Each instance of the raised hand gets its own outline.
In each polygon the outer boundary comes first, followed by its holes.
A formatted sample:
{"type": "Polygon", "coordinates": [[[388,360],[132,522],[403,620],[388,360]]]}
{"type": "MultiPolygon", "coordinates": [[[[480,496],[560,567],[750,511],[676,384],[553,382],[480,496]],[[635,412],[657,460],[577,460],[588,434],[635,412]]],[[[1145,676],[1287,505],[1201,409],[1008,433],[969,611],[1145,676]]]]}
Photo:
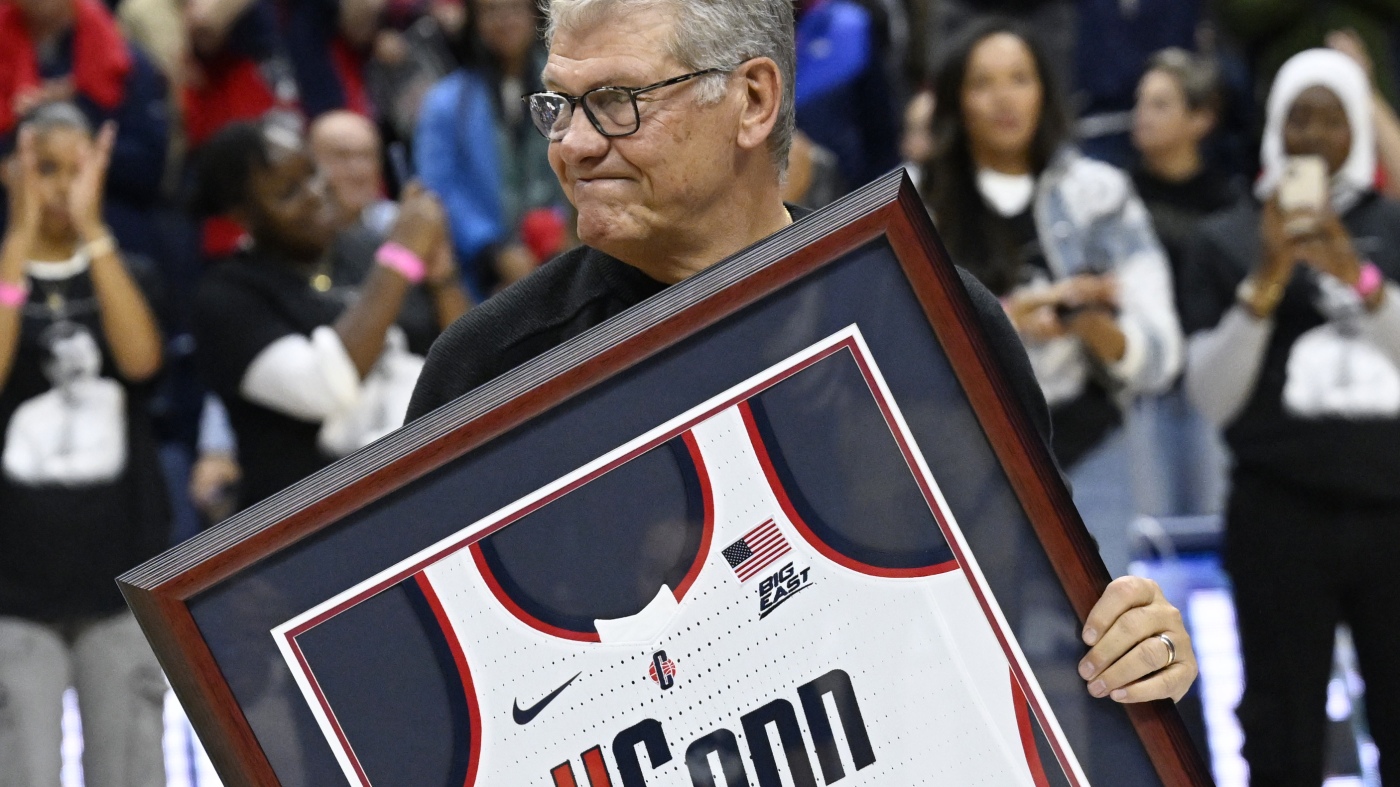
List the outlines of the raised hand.
{"type": "Polygon", "coordinates": [[[33,128],[23,128],[18,135],[16,154],[3,166],[4,183],[8,199],[11,231],[26,234],[32,240],[39,230],[42,212],[35,134],[33,128]]]}
{"type": "Polygon", "coordinates": [[[1081,661],[1079,671],[1091,695],[1125,703],[1168,698],[1180,701],[1198,674],[1196,657],[1179,611],[1167,601],[1157,583],[1140,577],[1126,576],[1113,581],[1089,614],[1081,636],[1091,648],[1081,661]]]}
{"type": "Polygon", "coordinates": [[[88,243],[108,235],[102,216],[103,198],[107,172],[116,135],[116,124],[109,121],[102,125],[94,141],[83,154],[79,170],[70,187],[68,197],[68,206],[75,227],[81,237],[88,243]]]}
{"type": "Polygon", "coordinates": [[[415,181],[406,185],[401,195],[399,216],[388,238],[409,249],[425,262],[430,262],[437,247],[446,242],[446,220],[444,210],[434,194],[415,181]]]}

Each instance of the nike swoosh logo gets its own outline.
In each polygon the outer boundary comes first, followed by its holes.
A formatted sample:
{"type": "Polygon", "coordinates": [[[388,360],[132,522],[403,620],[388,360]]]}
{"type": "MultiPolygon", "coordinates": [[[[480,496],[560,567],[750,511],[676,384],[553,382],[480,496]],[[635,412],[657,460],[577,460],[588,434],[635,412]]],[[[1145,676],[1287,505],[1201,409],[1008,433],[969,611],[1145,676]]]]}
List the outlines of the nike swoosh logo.
{"type": "Polygon", "coordinates": [[[521,709],[518,705],[518,698],[513,704],[513,720],[519,725],[525,725],[529,723],[550,703],[576,680],[582,674],[580,672],[528,709],[521,709]]]}

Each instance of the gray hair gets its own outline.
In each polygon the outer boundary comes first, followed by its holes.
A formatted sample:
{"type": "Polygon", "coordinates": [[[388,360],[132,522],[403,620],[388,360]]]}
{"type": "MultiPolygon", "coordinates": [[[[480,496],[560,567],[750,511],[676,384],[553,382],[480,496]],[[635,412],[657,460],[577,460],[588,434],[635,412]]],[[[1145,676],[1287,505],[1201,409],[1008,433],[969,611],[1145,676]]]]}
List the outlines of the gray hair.
{"type": "MultiPolygon", "coordinates": [[[[785,173],[795,125],[795,30],[792,0],[540,0],[546,18],[545,39],[551,44],[559,29],[577,30],[593,25],[614,10],[636,10],[659,7],[665,9],[674,20],[666,49],[681,65],[693,70],[712,68],[731,69],[749,59],[768,56],[778,64],[783,84],[778,120],[769,140],[770,150],[779,173],[785,173]]],[[[725,74],[716,74],[700,79],[697,88],[701,101],[715,102],[723,96],[725,74]]]]}
{"type": "Polygon", "coordinates": [[[19,129],[32,129],[35,133],[40,134],[59,129],[66,129],[78,131],[89,137],[93,136],[93,126],[89,119],[74,103],[66,101],[52,101],[38,106],[25,113],[18,123],[19,129]]]}

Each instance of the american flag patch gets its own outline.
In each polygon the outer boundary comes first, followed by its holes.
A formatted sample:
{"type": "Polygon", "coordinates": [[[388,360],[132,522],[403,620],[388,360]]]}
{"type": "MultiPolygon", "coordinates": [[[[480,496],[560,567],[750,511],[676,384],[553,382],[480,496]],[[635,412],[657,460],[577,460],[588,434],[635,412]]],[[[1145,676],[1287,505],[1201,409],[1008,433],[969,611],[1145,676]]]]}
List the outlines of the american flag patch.
{"type": "Polygon", "coordinates": [[[725,548],[722,553],[742,583],[752,578],[779,558],[789,552],[791,548],[773,520],[769,519],[746,534],[739,540],[725,548]]]}

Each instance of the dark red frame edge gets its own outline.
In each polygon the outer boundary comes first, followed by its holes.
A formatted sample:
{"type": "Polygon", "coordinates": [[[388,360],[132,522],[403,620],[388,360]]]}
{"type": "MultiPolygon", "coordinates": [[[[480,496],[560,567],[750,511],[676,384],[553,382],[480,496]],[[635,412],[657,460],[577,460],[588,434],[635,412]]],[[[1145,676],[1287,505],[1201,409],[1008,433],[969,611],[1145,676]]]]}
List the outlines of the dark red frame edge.
{"type": "MultiPolygon", "coordinates": [[[[551,360],[563,359],[578,342],[556,349],[501,379],[511,387],[494,390],[479,389],[396,434],[413,438],[429,431],[428,438],[399,451],[365,449],[206,533],[250,529],[242,538],[201,557],[197,553],[208,539],[194,539],[118,579],[121,589],[142,626],[223,781],[230,786],[280,784],[189,612],[188,601],[204,590],[336,522],[358,508],[430,472],[617,373],[883,235],[888,240],[975,411],[980,422],[1082,622],[1102,592],[1109,578],[1049,455],[1027,415],[1022,411],[980,328],[973,307],[932,228],[921,200],[906,177],[894,172],[841,201],[855,214],[821,237],[773,260],[769,255],[781,249],[777,235],[735,256],[728,268],[746,264],[754,270],[712,292],[699,291],[685,307],[654,321],[655,309],[637,306],[620,339],[584,354],[540,384],[532,384],[524,370],[546,368],[551,360]],[[499,400],[473,416],[471,404],[499,400]],[[354,473],[359,465],[371,465],[365,474],[354,473]]],[[[1171,702],[1163,701],[1127,707],[1129,715],[1165,787],[1205,787],[1213,783],[1171,702]]]]}

